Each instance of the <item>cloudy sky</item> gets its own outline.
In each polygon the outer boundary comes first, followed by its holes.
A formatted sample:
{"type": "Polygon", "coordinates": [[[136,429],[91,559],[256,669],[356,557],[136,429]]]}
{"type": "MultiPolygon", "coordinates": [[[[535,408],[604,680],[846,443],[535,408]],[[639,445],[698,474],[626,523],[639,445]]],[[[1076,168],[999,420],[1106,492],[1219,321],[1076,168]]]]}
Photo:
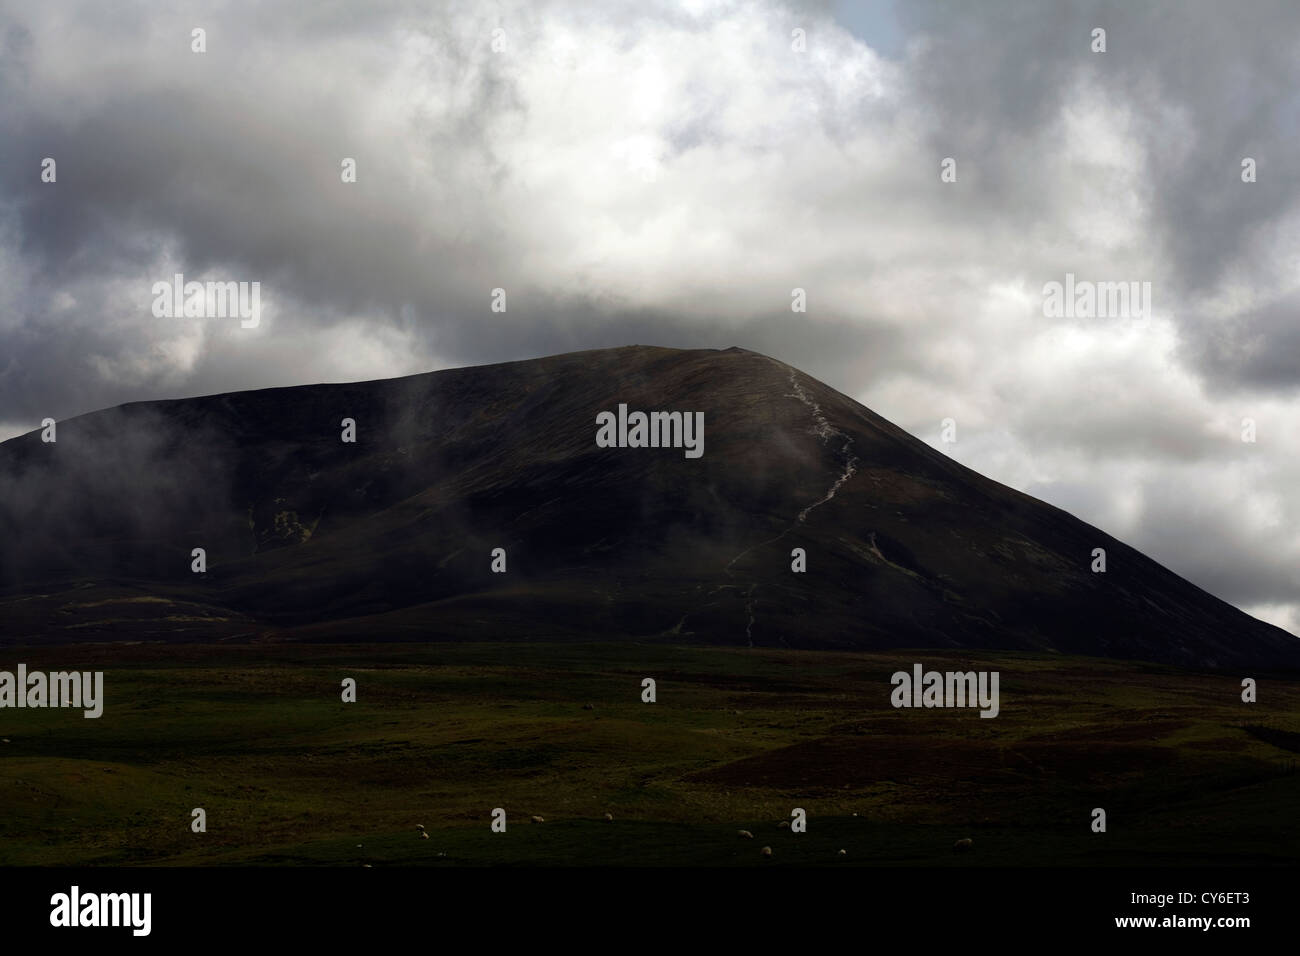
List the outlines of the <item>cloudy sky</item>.
{"type": "Polygon", "coordinates": [[[1300,7],[1291,0],[1124,2],[628,2],[167,3],[0,0],[0,439],[105,405],[275,385],[357,380],[623,344],[750,348],[799,366],[980,472],[1076,513],[1249,612],[1300,632],[1300,68],[1300,7]],[[180,272],[187,278],[261,282],[262,322],[155,318],[151,285],[180,272]],[[1047,318],[1042,288],[1070,272],[1080,280],[1151,282],[1150,317],[1047,318]],[[506,289],[507,312],[491,313],[491,289],[506,289]],[[791,289],[806,290],[807,312],[791,312],[791,289]],[[942,419],[956,420],[956,443],[941,442],[942,419]],[[343,158],[356,159],[357,182],[342,182],[343,158]],[[56,160],[56,182],[41,181],[44,158],[56,160]],[[1242,442],[1242,419],[1254,419],[1257,441],[1242,442]],[[956,181],[941,181],[943,159],[955,159],[956,181]],[[206,52],[193,52],[193,29],[205,30],[206,52]],[[1242,182],[1248,156],[1257,181],[1242,182]]]}

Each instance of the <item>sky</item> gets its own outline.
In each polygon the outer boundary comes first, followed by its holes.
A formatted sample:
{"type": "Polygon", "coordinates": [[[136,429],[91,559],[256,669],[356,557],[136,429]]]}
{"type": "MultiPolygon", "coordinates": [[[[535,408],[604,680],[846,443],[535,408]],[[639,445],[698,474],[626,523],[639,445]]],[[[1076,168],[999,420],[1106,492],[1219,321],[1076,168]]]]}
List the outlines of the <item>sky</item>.
{"type": "Polygon", "coordinates": [[[1290,0],[952,3],[945,0],[433,3],[0,1],[0,440],[73,415],[122,403],[281,385],[363,380],[625,344],[749,349],[778,358],[837,388],[974,470],[1075,513],[1248,612],[1300,634],[1300,160],[1300,6],[1290,0]],[[188,280],[260,282],[261,320],[154,316],[152,287],[179,272],[188,280]],[[1124,315],[1048,315],[1044,288],[1071,275],[1082,282],[1149,282],[1151,308],[1124,315]],[[804,289],[806,312],[792,311],[792,289],[804,289]],[[493,289],[505,290],[505,312],[492,312],[493,289]],[[343,160],[355,160],[356,182],[344,182],[343,160]]]}

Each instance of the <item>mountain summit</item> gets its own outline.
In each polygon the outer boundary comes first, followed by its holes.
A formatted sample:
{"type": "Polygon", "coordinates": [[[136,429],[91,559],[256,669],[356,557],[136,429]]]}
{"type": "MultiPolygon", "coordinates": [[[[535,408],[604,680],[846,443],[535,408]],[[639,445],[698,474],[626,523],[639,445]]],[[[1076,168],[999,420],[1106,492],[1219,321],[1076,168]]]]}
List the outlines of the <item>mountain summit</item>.
{"type": "Polygon", "coordinates": [[[173,401],[130,404],[61,422],[51,443],[36,432],[0,444],[0,639],[8,643],[83,640],[629,640],[827,648],[995,648],[1127,658],[1206,668],[1300,668],[1300,640],[1225,603],[1101,531],[1060,510],[974,473],[831,388],[783,363],[746,350],[679,350],[634,346],[361,383],[269,389],[173,401]],[[1095,548],[1106,549],[1106,572],[1092,571],[1095,548]]]}

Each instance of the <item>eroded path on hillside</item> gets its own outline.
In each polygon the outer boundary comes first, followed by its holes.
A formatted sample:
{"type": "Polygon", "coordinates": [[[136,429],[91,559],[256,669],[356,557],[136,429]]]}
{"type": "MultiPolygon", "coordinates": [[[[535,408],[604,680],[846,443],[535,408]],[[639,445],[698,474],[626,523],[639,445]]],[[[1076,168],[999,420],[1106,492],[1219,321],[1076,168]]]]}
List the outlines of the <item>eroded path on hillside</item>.
{"type": "Polygon", "coordinates": [[[796,370],[792,368],[790,372],[790,380],[793,393],[787,393],[798,399],[811,409],[815,426],[814,431],[825,445],[837,438],[845,440],[840,452],[844,460],[844,470],[831,486],[824,496],[801,511],[797,517],[796,522],[803,523],[811,511],[831,500],[842,486],[855,473],[858,460],[852,453],[853,440],[837,428],[829,423],[816,400],[798,383],[796,370]]]}
{"type": "MultiPolygon", "coordinates": [[[[858,458],[852,452],[853,439],[830,423],[816,400],[799,382],[797,370],[790,368],[790,391],[785,396],[795,398],[810,409],[813,421],[813,431],[825,446],[841,438],[843,442],[838,453],[843,462],[843,469],[830,486],[824,495],[801,510],[790,525],[779,534],[743,550],[730,559],[724,569],[726,575],[732,578],[734,565],[751,552],[778,542],[806,520],[812,511],[833,499],[839,490],[857,471],[858,458]]],[[[750,583],[745,591],[747,622],[746,635],[748,646],[753,647],[752,630],[754,626],[757,583],[750,583]]],[[[710,598],[721,590],[739,589],[743,586],[727,584],[713,589],[706,597],[710,598]]],[[[681,617],[674,631],[679,633],[691,612],[681,617]]],[[[781,363],[768,359],[779,367],[781,363]]],[[[784,640],[778,637],[784,646],[784,640]]]]}

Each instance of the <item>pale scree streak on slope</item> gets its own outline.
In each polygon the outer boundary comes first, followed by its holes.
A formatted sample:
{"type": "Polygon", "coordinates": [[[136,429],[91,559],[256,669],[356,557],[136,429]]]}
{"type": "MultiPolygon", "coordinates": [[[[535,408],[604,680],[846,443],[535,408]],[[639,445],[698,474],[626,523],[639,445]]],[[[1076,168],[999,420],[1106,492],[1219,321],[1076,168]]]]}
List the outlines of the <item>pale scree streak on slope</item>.
{"type": "MultiPolygon", "coordinates": [[[[845,467],[825,495],[799,512],[793,523],[778,535],[745,549],[730,560],[723,571],[730,577],[735,563],[750,552],[780,540],[792,531],[797,525],[805,523],[807,517],[813,510],[831,500],[847,480],[855,473],[858,460],[850,451],[853,440],[828,422],[819,405],[797,381],[797,370],[790,368],[790,382],[793,392],[786,393],[786,397],[794,397],[811,409],[814,422],[813,432],[825,444],[837,436],[845,440],[840,452],[845,457],[845,467]]],[[[752,626],[754,622],[754,603],[753,594],[757,584],[751,583],[746,592],[746,610],[748,618],[746,628],[747,645],[753,648],[752,635],[752,626]]],[[[736,585],[722,585],[710,592],[708,598],[722,590],[736,585]]],[[[674,630],[679,633],[689,614],[683,616],[674,630]]],[[[779,367],[781,363],[768,359],[779,367]]]]}
{"type": "Polygon", "coordinates": [[[845,438],[845,443],[841,450],[846,459],[845,469],[832,485],[825,495],[802,510],[793,523],[777,536],[745,549],[730,560],[725,569],[728,574],[739,559],[756,549],[778,541],[792,531],[797,525],[805,522],[808,514],[816,508],[832,499],[840,488],[856,471],[857,458],[849,452],[853,440],[830,424],[821,411],[819,403],[810,397],[797,380],[797,371],[791,368],[790,381],[794,392],[786,393],[786,397],[795,397],[812,410],[814,422],[814,431],[825,445],[833,437],[845,438]]]}

